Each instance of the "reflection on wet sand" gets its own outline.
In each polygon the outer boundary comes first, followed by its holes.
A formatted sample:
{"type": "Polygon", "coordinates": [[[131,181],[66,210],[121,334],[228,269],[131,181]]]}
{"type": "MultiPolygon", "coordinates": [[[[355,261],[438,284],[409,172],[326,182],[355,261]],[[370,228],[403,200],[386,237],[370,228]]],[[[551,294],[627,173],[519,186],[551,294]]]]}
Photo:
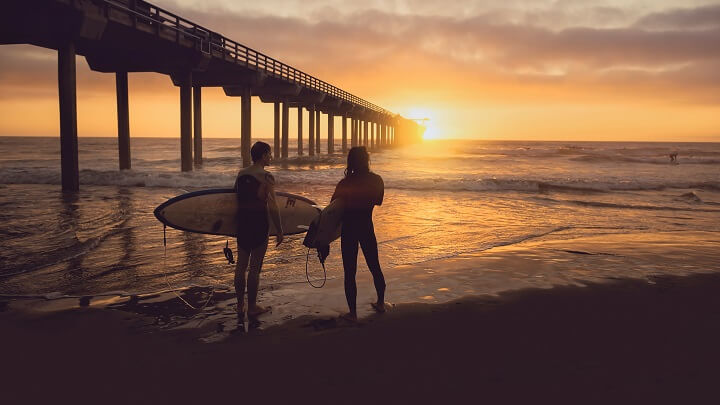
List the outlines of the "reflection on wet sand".
{"type": "MultiPolygon", "coordinates": [[[[78,193],[70,192],[62,192],[61,201],[61,208],[59,215],[58,221],[64,229],[68,230],[68,235],[73,241],[68,245],[77,245],[81,243],[78,238],[77,233],[81,219],[79,209],[79,198],[78,193]]],[[[69,285],[80,290],[84,288],[84,271],[82,263],[84,258],[83,254],[73,256],[67,263],[63,277],[64,281],[69,285]]]]}
{"type": "Polygon", "coordinates": [[[131,189],[121,187],[118,191],[118,210],[124,219],[120,226],[122,230],[121,235],[123,250],[123,255],[114,267],[123,269],[127,272],[129,277],[136,277],[137,266],[132,261],[136,248],[136,241],[133,227],[128,226],[131,218],[135,215],[133,203],[133,194],[131,189]]]}
{"type": "MultiPolygon", "coordinates": [[[[111,238],[103,238],[101,244],[108,242],[113,242],[113,238],[119,233],[120,244],[116,248],[110,247],[108,249],[116,251],[122,255],[114,262],[106,265],[94,272],[91,278],[94,280],[100,280],[104,277],[111,276],[120,273],[126,280],[133,280],[137,279],[137,270],[138,266],[134,258],[137,248],[137,242],[134,228],[131,224],[131,220],[136,214],[133,201],[134,197],[132,190],[127,188],[118,188],[115,198],[117,201],[117,209],[115,213],[118,217],[118,222],[107,234],[111,238]]],[[[105,247],[99,245],[98,248],[101,249],[105,247]]]]}

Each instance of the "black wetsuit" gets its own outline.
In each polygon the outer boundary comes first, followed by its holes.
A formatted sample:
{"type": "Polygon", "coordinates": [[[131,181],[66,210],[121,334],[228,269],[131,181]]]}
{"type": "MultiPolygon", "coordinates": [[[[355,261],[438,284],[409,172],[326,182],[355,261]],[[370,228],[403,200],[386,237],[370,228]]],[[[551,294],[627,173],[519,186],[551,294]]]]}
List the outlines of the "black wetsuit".
{"type": "Polygon", "coordinates": [[[331,199],[341,198],[344,203],[344,212],[342,220],[341,245],[344,273],[346,296],[351,312],[355,312],[357,291],[356,282],[358,243],[362,249],[368,267],[373,277],[375,287],[380,300],[384,301],[385,281],[379,264],[377,243],[372,220],[372,213],[374,206],[382,204],[384,193],[384,184],[381,177],[373,173],[367,173],[348,176],[339,182],[331,199]]]}
{"type": "Polygon", "coordinates": [[[236,193],[238,204],[237,223],[238,231],[237,235],[238,247],[244,249],[247,253],[267,242],[269,227],[266,199],[262,198],[264,195],[262,184],[254,176],[247,174],[237,177],[234,187],[236,193]]]}

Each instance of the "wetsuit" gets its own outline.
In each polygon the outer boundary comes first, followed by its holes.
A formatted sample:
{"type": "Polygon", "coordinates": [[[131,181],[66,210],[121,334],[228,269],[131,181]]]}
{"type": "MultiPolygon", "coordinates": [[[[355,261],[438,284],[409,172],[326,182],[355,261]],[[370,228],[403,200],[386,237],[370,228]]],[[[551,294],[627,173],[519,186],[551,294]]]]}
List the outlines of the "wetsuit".
{"type": "Polygon", "coordinates": [[[379,264],[377,243],[372,220],[372,213],[374,206],[382,204],[384,193],[384,184],[382,178],[371,172],[347,176],[341,180],[336,187],[332,200],[339,198],[343,200],[345,209],[342,220],[341,237],[341,247],[344,271],[345,291],[350,311],[354,313],[356,309],[356,297],[357,293],[356,280],[358,243],[362,249],[367,264],[372,276],[379,300],[384,302],[385,280],[379,264]]]}
{"type": "Polygon", "coordinates": [[[238,203],[237,224],[238,233],[237,238],[238,247],[248,252],[262,245],[267,243],[269,226],[267,208],[267,193],[265,185],[258,180],[253,175],[245,174],[237,177],[234,187],[238,203]]]}
{"type": "Polygon", "coordinates": [[[237,241],[238,253],[235,271],[234,284],[238,302],[238,312],[243,306],[246,283],[245,273],[248,269],[247,281],[248,303],[251,308],[255,305],[259,286],[259,277],[268,244],[269,223],[268,218],[268,202],[270,189],[274,184],[273,176],[265,171],[251,171],[251,167],[240,171],[236,179],[234,187],[238,204],[237,221],[237,241]]]}

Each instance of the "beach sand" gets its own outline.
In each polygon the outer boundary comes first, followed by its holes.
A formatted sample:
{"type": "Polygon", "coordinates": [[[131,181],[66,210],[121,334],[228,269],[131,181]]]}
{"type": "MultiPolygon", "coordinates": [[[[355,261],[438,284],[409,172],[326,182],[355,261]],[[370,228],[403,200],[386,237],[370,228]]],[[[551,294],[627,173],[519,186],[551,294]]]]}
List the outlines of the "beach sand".
{"type": "MultiPolygon", "coordinates": [[[[202,403],[258,400],[267,403],[570,403],[574,404],[643,403],[717,403],[720,372],[720,242],[713,233],[608,235],[561,241],[537,241],[397,268],[388,273],[389,299],[395,304],[387,314],[371,315],[369,307],[373,292],[368,274],[359,277],[361,323],[352,326],[334,318],[345,309],[341,279],[331,279],[322,290],[295,284],[264,290],[261,299],[274,307],[260,329],[231,334],[231,293],[219,291],[200,317],[167,293],[134,301],[118,297],[93,298],[81,308],[76,300],[14,300],[0,304],[3,403],[202,403]],[[548,274],[548,267],[557,270],[558,277],[534,277],[534,272],[548,274]],[[593,268],[605,268],[604,276],[593,280],[593,268]],[[613,279],[611,269],[624,269],[613,279]]],[[[187,297],[202,304],[209,291],[189,291],[187,297]]]]}

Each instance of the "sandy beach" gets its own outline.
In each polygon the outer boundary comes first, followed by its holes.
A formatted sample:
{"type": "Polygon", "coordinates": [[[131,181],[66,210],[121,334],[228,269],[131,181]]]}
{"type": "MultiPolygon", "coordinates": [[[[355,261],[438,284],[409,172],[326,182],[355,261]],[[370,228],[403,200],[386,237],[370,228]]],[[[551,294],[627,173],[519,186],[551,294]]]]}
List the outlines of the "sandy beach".
{"type": "Polygon", "coordinates": [[[366,273],[359,280],[359,306],[366,307],[359,325],[344,324],[334,318],[343,308],[341,280],[333,279],[320,291],[305,285],[263,291],[262,299],[274,307],[261,328],[243,333],[230,333],[230,314],[218,308],[233,299],[220,291],[200,316],[185,309],[175,297],[159,296],[131,304],[105,299],[83,307],[38,299],[5,301],[0,314],[4,396],[11,403],[37,403],[44,401],[87,403],[179,403],[256,399],[272,403],[434,403],[461,403],[485,401],[491,403],[713,403],[718,372],[720,329],[720,284],[718,242],[709,234],[696,233],[689,235],[619,235],[562,241],[535,242],[475,253],[403,269],[388,280],[392,310],[382,315],[369,315],[371,285],[366,273]],[[539,266],[607,267],[608,259],[619,266],[635,266],[642,277],[595,280],[546,280],[511,291],[466,294],[460,286],[479,291],[483,283],[479,274],[531,272],[539,266]],[[678,276],[641,271],[649,266],[677,266],[678,276]],[[698,274],[687,273],[683,263],[692,263],[698,274]],[[467,272],[468,265],[485,271],[467,272]]]}

